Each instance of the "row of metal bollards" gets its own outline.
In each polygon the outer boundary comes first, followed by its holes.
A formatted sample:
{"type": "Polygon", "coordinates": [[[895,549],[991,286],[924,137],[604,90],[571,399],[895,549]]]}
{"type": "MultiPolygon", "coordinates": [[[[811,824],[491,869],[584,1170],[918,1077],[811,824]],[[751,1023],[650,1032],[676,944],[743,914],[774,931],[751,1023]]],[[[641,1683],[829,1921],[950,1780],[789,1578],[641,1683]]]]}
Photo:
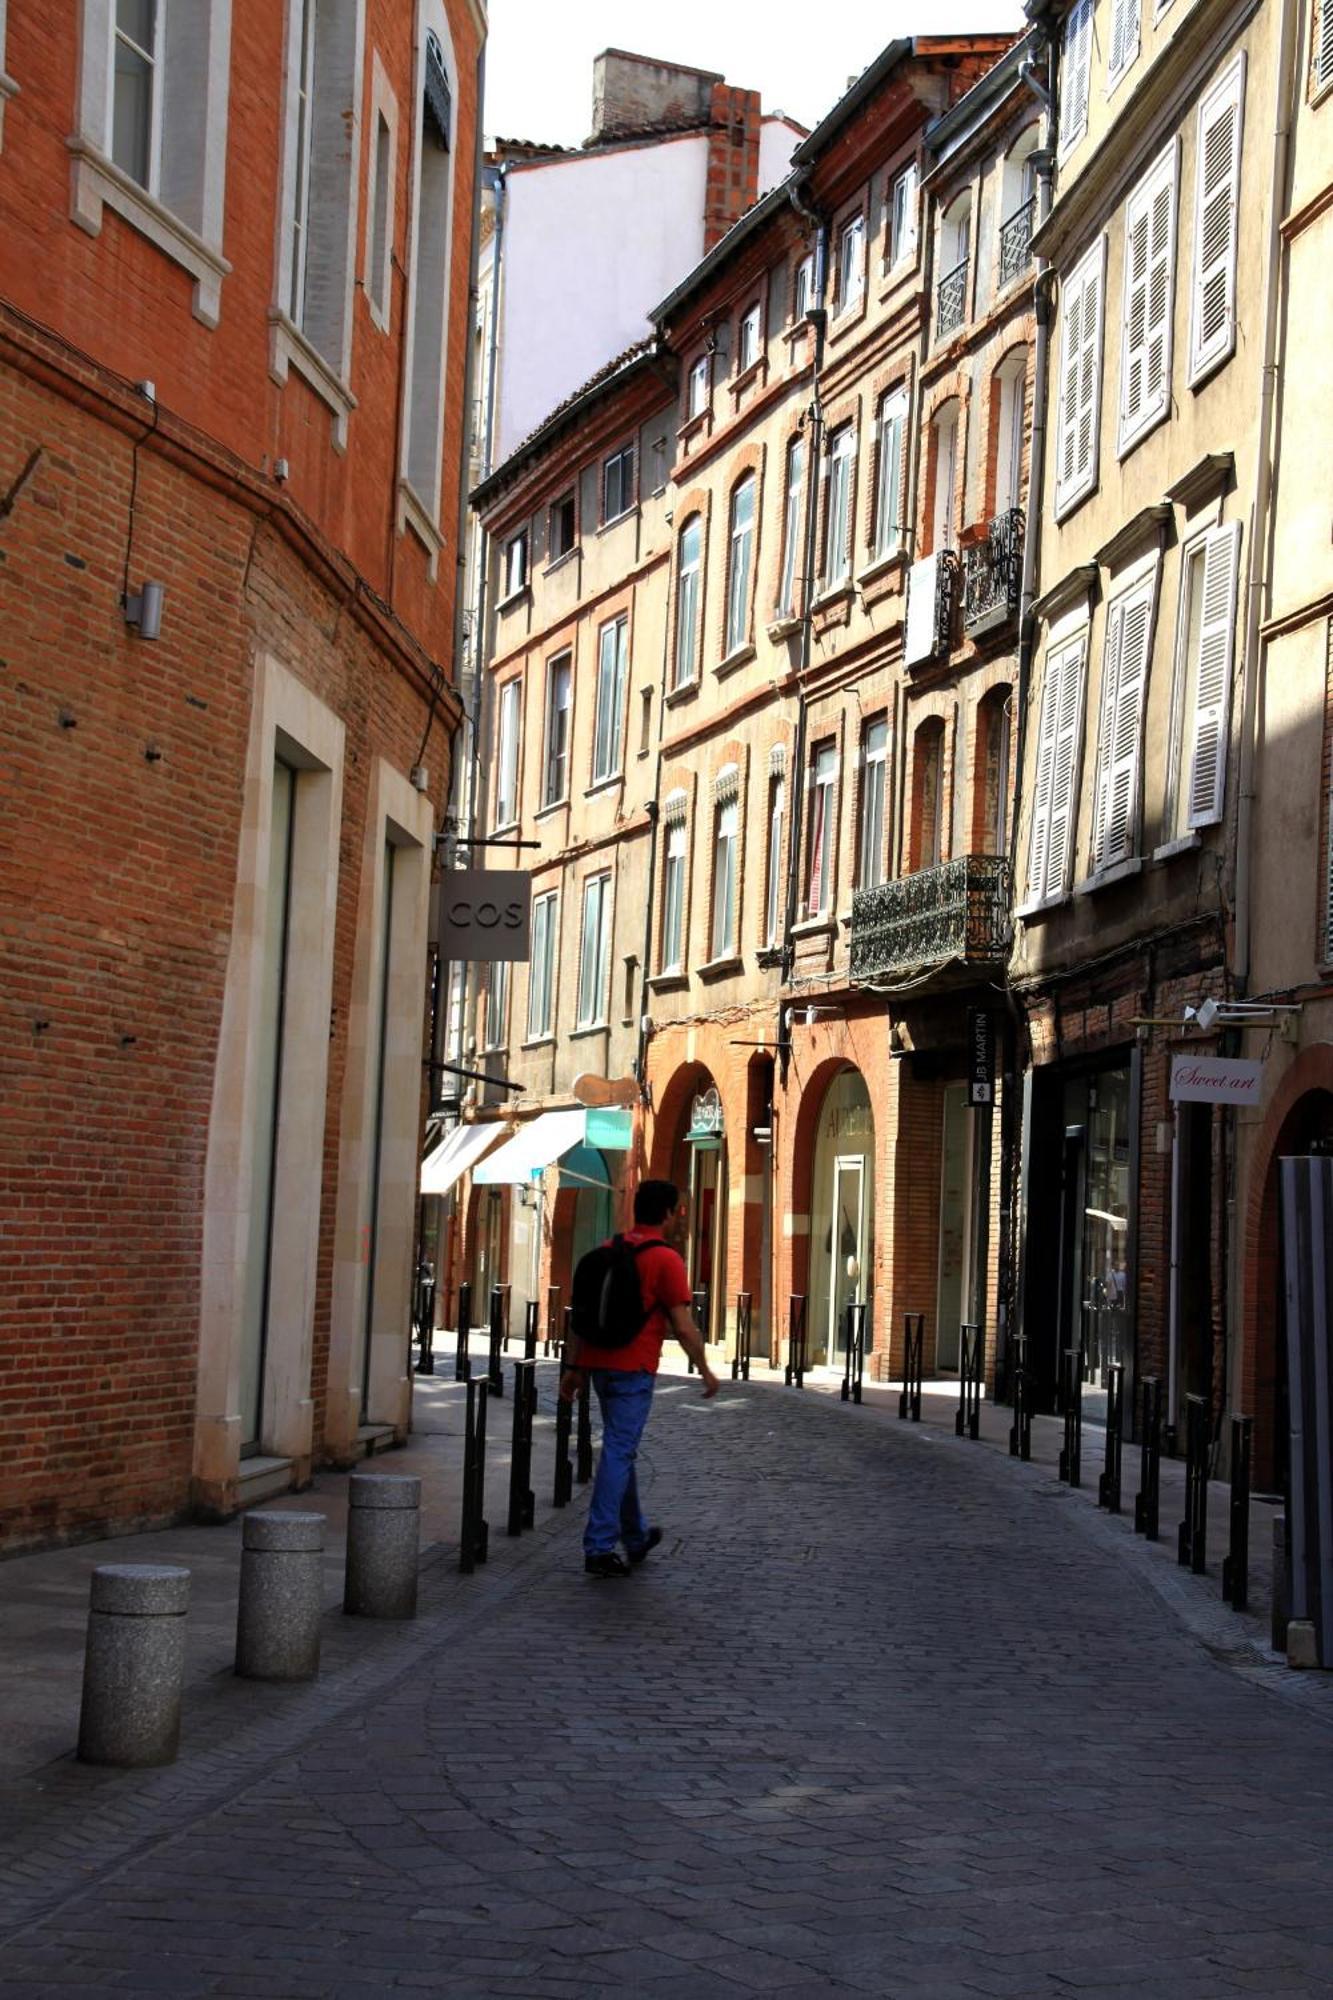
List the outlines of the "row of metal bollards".
{"type": "MultiPolygon", "coordinates": [[[[173,1762],[179,1743],[191,1572],[177,1565],[111,1564],[97,1566],[92,1575],[77,1756],[84,1762],[134,1769],[173,1762]]],[[[251,1512],[243,1518],[235,1661],[237,1676],[266,1681],[304,1681],[318,1675],[323,1608],[324,1515],[312,1512],[272,1510],[251,1512]]],[[[343,1609],[350,1616],[408,1620],[416,1615],[421,1481],[416,1475],[353,1475],[350,1482],[343,1609]]]]}

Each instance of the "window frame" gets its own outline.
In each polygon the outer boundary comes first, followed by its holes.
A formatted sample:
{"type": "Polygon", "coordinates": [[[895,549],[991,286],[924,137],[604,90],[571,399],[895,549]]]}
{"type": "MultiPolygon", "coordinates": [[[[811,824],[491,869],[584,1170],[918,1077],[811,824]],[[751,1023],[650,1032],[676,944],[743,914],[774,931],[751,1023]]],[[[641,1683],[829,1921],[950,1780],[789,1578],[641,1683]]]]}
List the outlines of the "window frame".
{"type": "Polygon", "coordinates": [[[841,318],[861,305],[865,296],[867,235],[865,209],[861,208],[847,218],[839,227],[837,257],[837,294],[834,318],[841,318]],[[849,269],[848,258],[848,244],[856,244],[855,262],[849,269]]]}
{"type": "Polygon", "coordinates": [[[573,708],[573,650],[567,649],[550,657],[546,665],[545,708],[541,805],[544,810],[568,801],[569,793],[573,708]],[[557,702],[556,695],[562,673],[565,695],[564,703],[557,702]],[[560,738],[559,749],[554,748],[558,726],[560,738]],[[553,785],[553,776],[558,777],[558,785],[553,785]],[[561,715],[565,721],[557,725],[561,715]]]}
{"type": "Polygon", "coordinates": [[[853,566],[854,470],[857,451],[856,422],[850,418],[829,433],[825,470],[825,494],[821,577],[823,592],[828,593],[846,586],[851,580],[853,566]],[[835,523],[839,530],[837,541],[837,569],[832,566],[835,523]],[[845,469],[845,479],[841,479],[841,497],[839,501],[840,468],[845,469]]]}
{"type": "Polygon", "coordinates": [[[902,517],[906,439],[910,400],[906,387],[900,384],[887,389],[880,398],[876,419],[876,455],[874,506],[874,552],[876,561],[887,561],[903,552],[906,524],[902,517]],[[891,453],[888,449],[886,433],[896,426],[896,443],[891,453]],[[887,522],[890,498],[895,519],[887,522]]]}
{"type": "Polygon", "coordinates": [[[554,564],[573,552],[578,543],[578,519],[577,486],[572,486],[556,496],[548,505],[548,564],[554,564]],[[568,509],[569,537],[566,543],[562,534],[559,538],[561,545],[557,548],[556,524],[566,520],[566,509],[568,509]]]}
{"type": "Polygon", "coordinates": [[[733,792],[716,800],[714,814],[709,944],[710,962],[717,963],[734,956],[738,948],[740,808],[739,793],[733,792]],[[721,886],[726,890],[725,902],[718,901],[721,886]],[[720,928],[725,917],[725,932],[720,928]]]}
{"type": "Polygon", "coordinates": [[[734,481],[729,500],[726,577],[727,581],[723,661],[744,650],[752,639],[752,619],[751,610],[758,508],[758,476],[751,468],[734,481]],[[743,523],[737,520],[743,494],[748,501],[748,517],[743,523]]]}
{"type": "Polygon", "coordinates": [[[496,688],[496,779],[494,828],[499,830],[517,826],[520,816],[520,774],[522,695],[522,674],[510,673],[496,688]],[[507,797],[504,788],[507,782],[512,786],[512,796],[507,797]]]}
{"type": "Polygon", "coordinates": [[[629,674],[628,613],[621,612],[602,623],[598,630],[598,647],[591,780],[593,786],[614,781],[624,774],[624,727],[629,674]],[[607,676],[605,654],[608,635],[615,635],[615,655],[611,675],[607,676]],[[599,751],[604,735],[607,748],[614,761],[608,765],[599,766],[599,751]],[[605,689],[610,688],[610,714],[605,733],[603,727],[605,689]]]}
{"type": "Polygon", "coordinates": [[[784,461],[784,501],[783,534],[778,582],[777,616],[782,619],[795,617],[799,587],[803,581],[801,571],[801,534],[808,456],[807,443],[803,433],[796,430],[788,440],[784,461]],[[793,477],[792,464],[799,457],[799,476],[793,477]]]}
{"type": "Polygon", "coordinates": [[[761,300],[755,300],[740,316],[738,320],[736,374],[743,377],[758,365],[763,357],[763,309],[761,300]]]}
{"type": "Polygon", "coordinates": [[[527,588],[529,581],[529,530],[525,527],[503,540],[501,556],[503,586],[499,603],[502,607],[520,597],[527,588]],[[515,550],[517,553],[518,581],[514,582],[515,550]]]}
{"type": "Polygon", "coordinates": [[[686,422],[692,423],[706,416],[711,404],[711,356],[705,351],[691,364],[687,377],[686,422]]]}
{"type": "Polygon", "coordinates": [[[108,82],[109,98],[107,127],[109,140],[108,153],[112,161],[127,178],[154,200],[160,200],[162,128],[164,85],[163,56],[165,0],[148,0],[153,9],[151,49],[146,49],[119,25],[117,4],[112,0],[109,12],[111,47],[108,82]],[[146,67],[149,85],[147,130],[144,136],[146,156],[146,178],[142,178],[116,156],[117,56],[122,43],[136,55],[146,67]]]}
{"type": "Polygon", "coordinates": [[[916,255],[919,238],[919,164],[914,159],[895,175],[890,183],[888,222],[889,239],[886,246],[885,271],[896,271],[916,255]],[[900,190],[902,194],[900,228],[900,190]]]}
{"type": "Polygon", "coordinates": [[[877,887],[887,879],[887,804],[889,725],[887,712],[868,719],[862,730],[860,746],[860,781],[858,807],[859,834],[857,864],[857,886],[863,888],[877,887]],[[878,834],[874,837],[875,819],[871,804],[872,792],[878,803],[878,834]],[[871,749],[871,738],[882,731],[882,739],[877,748],[871,749]]]}
{"type": "Polygon", "coordinates": [[[703,567],[704,541],[702,512],[696,508],[684,519],[677,540],[676,621],[672,657],[672,692],[698,684],[700,673],[704,572],[703,567]],[[685,541],[691,530],[697,530],[697,547],[694,556],[687,561],[684,554],[685,541]],[[688,672],[683,670],[682,661],[687,653],[688,672]]]}
{"type": "Polygon", "coordinates": [[[576,999],[576,1030],[606,1028],[609,1024],[609,981],[612,935],[610,916],[612,874],[609,869],[601,869],[584,876],[582,884],[579,971],[576,999]],[[589,955],[589,905],[594,889],[597,893],[596,963],[592,964],[589,955]],[[598,988],[594,994],[587,991],[585,982],[589,971],[598,988]]]}
{"type": "Polygon", "coordinates": [[[828,738],[810,747],[810,807],[805,874],[807,919],[813,921],[829,917],[832,910],[836,891],[836,803],[838,760],[838,746],[835,738],[828,738]],[[822,898],[817,904],[814,898],[817,869],[822,898]]]}
{"type": "Polygon", "coordinates": [[[550,1039],[554,1026],[555,979],[558,926],[559,889],[550,889],[534,895],[532,906],[532,952],[529,970],[525,1040],[530,1042],[550,1039]],[[540,1023],[534,1022],[534,995],[540,996],[544,1003],[544,1014],[540,1023]],[[533,977],[536,968],[540,968],[540,982],[533,977]]]}
{"type": "Polygon", "coordinates": [[[808,322],[814,299],[814,251],[809,251],[800,257],[794,265],[792,281],[792,324],[795,329],[808,322]]]}
{"type": "Polygon", "coordinates": [[[782,938],[785,915],[782,896],[782,871],[781,866],[786,798],[786,772],[778,771],[770,774],[766,834],[767,839],[764,906],[764,950],[776,949],[782,938]]]}
{"type": "Polygon", "coordinates": [[[663,827],[663,870],[659,933],[660,974],[672,976],[683,973],[686,945],[686,927],[685,918],[688,889],[689,842],[687,821],[684,812],[665,819],[663,827]]]}
{"type": "Polygon", "coordinates": [[[602,461],[600,482],[601,526],[608,526],[632,513],[637,503],[637,452],[632,439],[602,461]],[[618,479],[622,504],[613,511],[609,503],[609,492],[613,468],[619,468],[618,479]]]}

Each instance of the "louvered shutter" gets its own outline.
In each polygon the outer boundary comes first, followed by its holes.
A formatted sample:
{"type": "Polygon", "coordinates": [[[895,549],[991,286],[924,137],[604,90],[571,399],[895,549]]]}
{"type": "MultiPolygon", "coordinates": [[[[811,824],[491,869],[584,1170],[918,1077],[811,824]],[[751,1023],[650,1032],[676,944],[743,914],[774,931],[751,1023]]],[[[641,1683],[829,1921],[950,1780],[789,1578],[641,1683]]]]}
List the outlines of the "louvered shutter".
{"type": "Polygon", "coordinates": [[[1139,46],[1141,0],[1113,0],[1109,60],[1109,83],[1114,84],[1137,57],[1139,46]]]}
{"type": "Polygon", "coordinates": [[[1104,239],[1100,239],[1065,282],[1062,311],[1060,398],[1057,442],[1056,510],[1059,515],[1094,488],[1097,479],[1098,437],[1100,411],[1104,239]]]}
{"type": "Polygon", "coordinates": [[[1035,777],[1028,875],[1028,896],[1036,901],[1045,894],[1046,863],[1049,843],[1050,801],[1060,674],[1060,653],[1048,654],[1037,736],[1035,777]]]}
{"type": "Polygon", "coordinates": [[[1174,142],[1130,197],[1125,210],[1125,286],[1121,376],[1120,447],[1122,453],[1169,409],[1175,252],[1176,150],[1174,142]]]}
{"type": "Polygon", "coordinates": [[[1229,523],[1210,532],[1205,545],[1195,680],[1195,699],[1188,787],[1187,823],[1190,830],[1219,821],[1222,814],[1226,771],[1230,693],[1234,650],[1240,523],[1229,523]]]}
{"type": "Polygon", "coordinates": [[[1058,895],[1067,887],[1070,855],[1077,813],[1077,780],[1087,639],[1086,631],[1064,649],[1060,663],[1057,712],[1055,717],[1046,866],[1046,895],[1058,895]]]}
{"type": "Polygon", "coordinates": [[[1333,82],[1333,0],[1321,0],[1318,23],[1315,32],[1314,63],[1314,87],[1317,93],[1333,82]]]}
{"type": "Polygon", "coordinates": [[[1094,0],[1078,0],[1066,21],[1062,53],[1059,119],[1059,152],[1063,157],[1086,131],[1089,99],[1093,10],[1094,0]]]}
{"type": "Polygon", "coordinates": [[[1244,56],[1242,52],[1201,103],[1198,118],[1190,383],[1234,351],[1236,311],[1235,292],[1240,150],[1243,108],[1244,56]]]}
{"type": "Polygon", "coordinates": [[[1108,618],[1093,855],[1094,873],[1112,867],[1133,855],[1136,832],[1140,752],[1156,578],[1155,572],[1112,604],[1108,618]]]}

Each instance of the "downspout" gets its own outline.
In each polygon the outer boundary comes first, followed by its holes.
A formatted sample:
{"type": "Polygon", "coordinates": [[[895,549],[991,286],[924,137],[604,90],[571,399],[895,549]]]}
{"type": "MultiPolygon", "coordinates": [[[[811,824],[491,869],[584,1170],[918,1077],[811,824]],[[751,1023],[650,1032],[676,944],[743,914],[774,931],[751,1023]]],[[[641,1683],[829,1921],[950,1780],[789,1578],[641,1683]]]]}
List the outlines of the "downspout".
{"type": "Polygon", "coordinates": [[[647,1049],[649,1037],[649,984],[652,973],[652,953],[659,832],[664,730],[672,631],[671,606],[674,601],[675,542],[674,509],[665,515],[672,540],[668,556],[667,615],[664,627],[657,733],[657,745],[652,796],[646,804],[650,843],[644,925],[644,935],[635,1074],[638,1085],[641,1116],[651,1102],[647,1078],[647,1049]]]}

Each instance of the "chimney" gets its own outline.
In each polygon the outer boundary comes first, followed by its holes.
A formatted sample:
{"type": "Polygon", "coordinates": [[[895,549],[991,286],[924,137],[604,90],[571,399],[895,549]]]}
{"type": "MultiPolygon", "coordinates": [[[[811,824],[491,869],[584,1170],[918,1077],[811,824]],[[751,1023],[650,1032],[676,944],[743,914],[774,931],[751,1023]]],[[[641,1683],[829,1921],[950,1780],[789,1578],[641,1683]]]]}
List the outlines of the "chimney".
{"type": "Polygon", "coordinates": [[[601,53],[594,62],[592,131],[588,143],[590,147],[666,126],[704,126],[711,121],[713,89],[723,81],[720,74],[667,63],[612,48],[601,53]]]}
{"type": "Polygon", "coordinates": [[[705,254],[758,198],[761,109],[760,93],[732,87],[719,79],[712,87],[709,120],[708,156],[704,216],[704,248],[705,254]]]}

